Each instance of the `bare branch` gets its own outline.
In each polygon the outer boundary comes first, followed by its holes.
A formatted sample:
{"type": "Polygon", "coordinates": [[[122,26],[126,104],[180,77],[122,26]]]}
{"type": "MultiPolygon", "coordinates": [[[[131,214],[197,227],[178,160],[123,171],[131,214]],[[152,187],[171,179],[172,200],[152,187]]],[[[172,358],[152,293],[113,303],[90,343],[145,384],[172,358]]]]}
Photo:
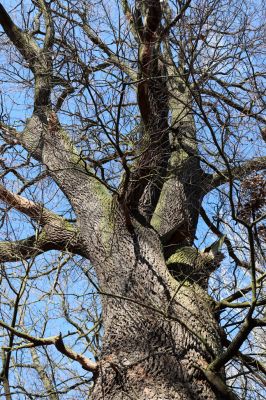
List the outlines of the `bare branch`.
{"type": "Polygon", "coordinates": [[[14,208],[19,211],[28,216],[39,223],[40,225],[44,225],[60,218],[57,215],[50,211],[40,204],[38,204],[19,195],[15,194],[8,190],[2,185],[0,185],[0,199],[7,204],[12,208],[14,208]]]}
{"type": "Polygon", "coordinates": [[[266,156],[258,157],[247,161],[236,167],[230,168],[230,171],[226,170],[220,172],[213,175],[205,181],[207,186],[206,190],[211,190],[225,183],[229,182],[230,177],[236,180],[240,179],[251,173],[255,171],[260,171],[266,169],[266,156]]]}
{"type": "Polygon", "coordinates": [[[41,1],[43,7],[46,20],[46,24],[47,32],[46,32],[44,49],[41,49],[28,33],[17,27],[1,4],[0,5],[0,22],[6,34],[22,55],[29,65],[29,66],[35,77],[35,90],[34,107],[36,111],[43,107],[46,107],[50,105],[51,86],[52,68],[51,54],[49,50],[52,44],[53,38],[53,24],[47,7],[44,2],[41,1]]]}
{"type": "Polygon", "coordinates": [[[163,38],[168,34],[172,27],[174,27],[183,16],[185,12],[189,7],[191,2],[191,0],[187,0],[184,5],[183,4],[178,15],[171,21],[170,21],[168,25],[164,28],[163,29],[160,35],[163,38]]]}
{"type": "MultiPolygon", "coordinates": [[[[248,286],[241,289],[240,289],[234,293],[222,300],[217,304],[217,309],[223,309],[227,307],[228,304],[230,308],[231,301],[232,302],[244,296],[252,290],[252,286],[248,286]]],[[[266,273],[265,273],[259,277],[256,281],[256,287],[259,287],[260,284],[261,286],[263,281],[266,277],[266,273]]],[[[249,305],[250,307],[250,303],[248,303],[249,305]]]]}
{"type": "Polygon", "coordinates": [[[248,336],[249,334],[256,325],[255,320],[250,319],[250,311],[252,308],[248,311],[248,314],[244,322],[241,326],[237,334],[228,347],[222,354],[216,357],[214,361],[212,361],[208,367],[208,370],[212,372],[218,371],[233,357],[237,354],[241,346],[248,336]]]}
{"type": "MultiPolygon", "coordinates": [[[[259,114],[260,113],[253,112],[251,106],[242,106],[241,104],[237,103],[221,93],[213,91],[214,90],[208,90],[204,88],[203,88],[201,89],[200,89],[202,94],[204,95],[205,94],[211,96],[218,99],[226,104],[231,107],[242,113],[242,114],[254,119],[258,121],[259,122],[263,123],[263,126],[265,126],[266,121],[264,117],[259,114]]],[[[198,96],[197,91],[195,95],[196,96],[198,96]]]]}
{"type": "Polygon", "coordinates": [[[148,197],[153,197],[153,210],[158,200],[164,176],[166,175],[167,164],[170,154],[170,149],[168,125],[168,101],[167,78],[167,70],[160,61],[161,52],[159,42],[159,33],[162,14],[160,1],[144,2],[139,11],[142,14],[143,20],[142,40],[139,47],[139,74],[140,78],[137,88],[138,103],[142,121],[141,131],[142,131],[139,156],[133,168],[125,200],[127,207],[137,213],[140,211],[148,221],[151,217],[151,210],[145,210],[145,206],[146,200],[141,201],[144,207],[139,203],[141,198],[144,193],[145,187],[149,186],[148,191],[148,197]]]}
{"type": "Polygon", "coordinates": [[[8,37],[17,48],[25,59],[29,62],[29,65],[33,72],[36,72],[35,65],[36,58],[40,57],[40,50],[38,46],[34,40],[30,36],[30,35],[18,28],[12,20],[2,4],[0,4],[0,23],[8,37]]]}
{"type": "Polygon", "coordinates": [[[97,363],[94,362],[84,356],[79,354],[75,352],[71,349],[64,345],[63,339],[61,334],[54,336],[46,338],[35,337],[10,326],[3,321],[0,321],[0,326],[1,326],[11,332],[15,335],[27,341],[31,342],[32,346],[35,347],[42,346],[55,345],[58,351],[70,358],[80,363],[85,370],[95,373],[97,373],[98,367],[97,363]]]}

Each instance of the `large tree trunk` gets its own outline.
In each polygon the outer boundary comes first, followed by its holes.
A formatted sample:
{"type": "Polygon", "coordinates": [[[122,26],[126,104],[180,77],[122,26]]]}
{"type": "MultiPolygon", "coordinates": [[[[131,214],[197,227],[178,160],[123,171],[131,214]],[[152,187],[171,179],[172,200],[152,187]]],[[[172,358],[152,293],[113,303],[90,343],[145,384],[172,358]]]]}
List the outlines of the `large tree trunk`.
{"type": "Polygon", "coordinates": [[[104,330],[104,337],[99,372],[93,392],[93,399],[118,399],[172,399],[220,399],[219,395],[213,391],[202,371],[221,350],[218,326],[213,313],[211,300],[199,284],[187,280],[182,282],[174,279],[167,270],[159,237],[153,229],[141,226],[136,222],[128,226],[120,220],[116,224],[109,249],[95,260],[94,264],[98,273],[102,295],[104,330]]]}

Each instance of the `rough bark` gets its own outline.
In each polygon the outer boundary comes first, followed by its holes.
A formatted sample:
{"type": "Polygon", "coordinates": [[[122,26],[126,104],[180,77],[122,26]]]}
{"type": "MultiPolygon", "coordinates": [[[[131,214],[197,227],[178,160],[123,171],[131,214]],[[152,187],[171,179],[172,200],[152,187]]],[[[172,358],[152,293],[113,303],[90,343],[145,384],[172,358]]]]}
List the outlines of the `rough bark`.
{"type": "MultiPolygon", "coordinates": [[[[221,347],[218,325],[214,315],[214,309],[211,299],[197,282],[175,280],[167,269],[159,236],[152,228],[144,227],[132,219],[128,226],[119,207],[113,217],[113,224],[100,227],[107,241],[104,247],[99,237],[95,236],[89,246],[93,264],[97,272],[102,299],[104,328],[105,333],[98,375],[93,392],[93,399],[181,399],[222,399],[220,395],[215,392],[201,371],[221,352],[221,347]]],[[[86,220],[83,220],[82,225],[86,232],[86,220]]]]}
{"type": "Polygon", "coordinates": [[[169,102],[171,113],[171,129],[170,133],[171,147],[171,155],[168,164],[168,174],[162,189],[159,200],[151,221],[152,225],[160,235],[165,246],[166,256],[173,254],[176,248],[181,245],[190,245],[193,243],[198,220],[200,205],[204,196],[203,185],[205,177],[200,165],[198,154],[198,149],[194,119],[192,112],[192,100],[189,86],[186,81],[186,77],[181,71],[171,64],[168,66],[168,89],[171,94],[169,102]]]}
{"type": "MultiPolygon", "coordinates": [[[[105,185],[97,179],[71,141],[52,108],[51,97],[53,69],[51,51],[54,37],[53,20],[46,4],[42,10],[45,16],[46,32],[43,48],[26,32],[16,26],[0,4],[0,22],[6,34],[29,65],[35,79],[34,111],[21,134],[12,129],[7,133],[33,157],[41,163],[66,196],[77,217],[75,229],[61,218],[54,218],[45,213],[40,214],[39,206],[23,202],[19,197],[2,190],[1,200],[37,221],[43,229],[39,236],[11,243],[0,243],[0,261],[16,261],[21,258],[28,258],[52,249],[69,250],[88,258],[95,268],[101,295],[104,332],[102,351],[99,364],[92,365],[83,357],[65,347],[59,336],[46,340],[40,337],[34,345],[54,344],[59,351],[82,365],[86,370],[94,373],[95,381],[92,398],[96,400],[127,399],[150,400],[209,400],[236,399],[225,385],[223,366],[229,359],[227,352],[217,363],[217,358],[222,352],[221,336],[213,302],[206,292],[206,283],[212,268],[207,265],[198,272],[196,263],[167,262],[169,257],[184,246],[192,248],[204,191],[225,182],[230,174],[226,173],[207,178],[200,166],[190,87],[180,55],[180,64],[177,69],[162,52],[162,38],[166,41],[170,29],[179,20],[191,1],[185,3],[177,16],[162,30],[162,1],[137,1],[137,20],[133,25],[135,35],[139,41],[137,96],[143,131],[142,138],[134,150],[137,161],[128,167],[124,153],[120,154],[126,173],[118,195],[112,198],[105,185]],[[173,275],[168,270],[170,264],[173,275]]],[[[128,75],[132,75],[108,47],[91,31],[83,15],[84,30],[91,41],[108,55],[110,62],[128,75]]],[[[2,323],[2,326],[23,339],[34,343],[34,338],[2,323]]],[[[38,369],[48,392],[52,388],[46,375],[38,369]]],[[[232,346],[236,355],[243,341],[241,336],[232,346]]],[[[241,112],[242,108],[221,98],[230,106],[241,112]]],[[[7,378],[4,382],[7,399],[9,388],[7,378]]],[[[240,168],[235,168],[235,175],[241,176],[240,168]]],[[[246,172],[255,165],[247,163],[246,172]]],[[[252,326],[247,324],[245,329],[248,333],[252,326]]],[[[261,167],[266,161],[260,157],[261,167]]],[[[126,14],[130,12],[125,1],[126,14]]],[[[122,152],[118,144],[115,150],[122,152]]]]}

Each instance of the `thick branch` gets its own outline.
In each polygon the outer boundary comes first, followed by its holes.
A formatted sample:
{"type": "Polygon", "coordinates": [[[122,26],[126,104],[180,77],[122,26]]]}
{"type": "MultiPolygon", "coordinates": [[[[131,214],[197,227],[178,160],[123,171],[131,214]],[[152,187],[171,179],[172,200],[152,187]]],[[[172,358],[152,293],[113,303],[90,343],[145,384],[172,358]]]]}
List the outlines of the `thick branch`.
{"type": "Polygon", "coordinates": [[[54,220],[56,220],[59,218],[57,215],[45,208],[40,204],[36,203],[21,196],[13,193],[5,188],[4,186],[0,185],[0,199],[7,204],[12,208],[14,208],[19,211],[36,221],[41,225],[45,225],[46,223],[50,223],[54,220]]]}
{"type": "Polygon", "coordinates": [[[168,175],[166,179],[156,208],[151,221],[152,225],[158,232],[161,236],[165,247],[167,257],[175,252],[176,246],[185,245],[191,245],[193,242],[198,219],[200,205],[203,195],[203,184],[205,176],[201,168],[197,153],[196,131],[191,104],[192,101],[189,86],[185,79],[185,75],[181,73],[171,61],[169,61],[168,71],[169,77],[168,81],[169,93],[170,93],[169,102],[172,117],[171,130],[171,156],[168,163],[168,175]]]}
{"type": "Polygon", "coordinates": [[[19,51],[28,63],[32,71],[35,72],[34,62],[40,54],[40,50],[36,43],[27,33],[22,31],[12,20],[2,4],[0,4],[0,22],[6,34],[19,51]]]}
{"type": "Polygon", "coordinates": [[[141,37],[141,43],[139,47],[139,81],[137,89],[138,103],[142,121],[141,131],[142,137],[139,147],[139,157],[132,171],[131,177],[127,192],[126,199],[127,206],[135,211],[139,208],[141,213],[149,220],[152,212],[158,200],[164,177],[166,173],[167,164],[170,154],[170,149],[168,123],[168,103],[167,72],[160,60],[161,51],[159,41],[159,32],[162,14],[160,1],[144,1],[139,12],[143,18],[143,27],[141,37]],[[140,207],[138,206],[141,198],[140,207]]]}
{"type": "Polygon", "coordinates": [[[16,194],[14,194],[1,185],[0,186],[0,199],[17,210],[28,216],[44,228],[37,234],[26,239],[10,242],[0,242],[0,262],[15,261],[31,258],[50,250],[67,250],[81,255],[82,251],[78,243],[78,231],[76,227],[66,221],[61,217],[45,208],[40,204],[36,203],[16,194]]]}
{"type": "Polygon", "coordinates": [[[218,372],[226,363],[236,355],[237,355],[240,348],[243,343],[247,338],[250,332],[251,332],[255,325],[255,320],[253,320],[248,316],[245,320],[236,336],[235,337],[226,350],[213,361],[211,363],[208,368],[208,370],[213,372],[217,371],[218,372]]]}
{"type": "Polygon", "coordinates": [[[79,244],[78,231],[75,227],[63,220],[62,221],[58,221],[51,224],[48,224],[37,234],[21,240],[8,242],[0,242],[0,262],[14,262],[36,257],[38,255],[51,250],[69,251],[73,253],[82,255],[82,248],[79,244]]]}
{"type": "Polygon", "coordinates": [[[239,400],[239,397],[229,389],[229,388],[224,382],[221,378],[218,373],[215,373],[210,370],[205,370],[201,369],[202,372],[205,376],[211,385],[213,387],[221,394],[223,399],[232,400],[239,400]]]}
{"type": "Polygon", "coordinates": [[[57,340],[56,340],[54,344],[58,351],[59,351],[66,356],[71,359],[80,363],[82,367],[82,368],[95,374],[98,370],[98,365],[83,355],[76,352],[70,348],[64,345],[64,343],[61,334],[57,340]]]}
{"type": "Polygon", "coordinates": [[[44,0],[39,0],[38,3],[40,5],[38,5],[40,9],[44,16],[45,21],[46,31],[44,42],[44,48],[46,51],[50,49],[51,49],[52,46],[54,41],[54,26],[53,22],[49,3],[44,0]]]}
{"type": "Polygon", "coordinates": [[[29,63],[35,76],[35,92],[34,111],[33,115],[27,122],[24,131],[20,134],[15,134],[14,130],[1,126],[6,136],[11,136],[11,139],[19,142],[32,156],[46,165],[48,172],[66,195],[77,213],[82,206],[83,202],[83,193],[88,193],[88,203],[92,204],[88,209],[94,210],[95,218],[91,215],[94,224],[99,223],[106,212],[106,207],[109,207],[110,201],[107,190],[96,179],[91,177],[92,172],[88,170],[86,164],[75,148],[71,140],[60,124],[55,113],[50,110],[50,98],[52,83],[52,77],[51,48],[54,36],[52,22],[49,7],[42,1],[39,2],[40,6],[44,15],[46,23],[46,32],[44,45],[44,49],[40,49],[28,34],[19,29],[13,22],[3,7],[1,6],[1,14],[0,21],[6,33],[24,57],[29,63]]]}
{"type": "Polygon", "coordinates": [[[41,49],[34,40],[27,32],[23,31],[14,23],[4,7],[0,3],[0,22],[6,34],[28,63],[30,68],[34,75],[35,79],[35,86],[34,107],[36,111],[43,107],[50,105],[51,86],[52,68],[52,63],[50,50],[53,40],[53,26],[51,17],[47,7],[43,1],[41,1],[43,11],[45,16],[47,33],[46,31],[44,49],[41,49]]]}
{"type": "Polygon", "coordinates": [[[14,133],[13,130],[5,130],[5,137],[10,135],[12,139],[19,141],[22,146],[35,158],[44,164],[47,168],[47,172],[55,181],[68,198],[77,213],[83,207],[84,199],[84,193],[86,193],[87,210],[91,210],[86,222],[99,223],[104,215],[106,216],[106,210],[110,205],[111,199],[107,190],[104,186],[93,174],[87,166],[86,162],[79,153],[73,144],[68,134],[62,127],[59,122],[55,113],[51,111],[40,116],[36,113],[28,120],[22,134],[14,133]],[[92,218],[95,213],[99,217],[92,218]]]}
{"type": "Polygon", "coordinates": [[[32,258],[44,252],[54,249],[54,247],[51,242],[44,240],[41,236],[36,240],[35,236],[28,237],[27,239],[23,239],[18,241],[8,242],[0,242],[0,262],[10,262],[14,261],[25,260],[29,258],[32,258]]]}
{"type": "MultiPolygon", "coordinates": [[[[224,300],[220,302],[219,303],[217,308],[221,310],[227,308],[249,308],[251,305],[251,301],[247,301],[238,303],[226,302],[228,301],[224,300]]],[[[266,305],[266,299],[261,299],[263,300],[257,300],[255,304],[257,306],[261,306],[266,305]]]]}
{"type": "MultiPolygon", "coordinates": [[[[265,364],[251,356],[243,353],[240,351],[238,351],[235,357],[243,362],[244,364],[245,365],[250,368],[251,367],[258,371],[259,371],[266,375],[266,368],[265,364]]],[[[225,337],[223,337],[223,345],[227,347],[231,345],[232,342],[225,337]]]]}
{"type": "Polygon", "coordinates": [[[130,29],[132,33],[136,40],[140,39],[139,38],[138,33],[138,28],[136,19],[136,15],[133,15],[133,14],[127,0],[121,0],[121,4],[124,14],[126,18],[129,22],[130,29]]]}

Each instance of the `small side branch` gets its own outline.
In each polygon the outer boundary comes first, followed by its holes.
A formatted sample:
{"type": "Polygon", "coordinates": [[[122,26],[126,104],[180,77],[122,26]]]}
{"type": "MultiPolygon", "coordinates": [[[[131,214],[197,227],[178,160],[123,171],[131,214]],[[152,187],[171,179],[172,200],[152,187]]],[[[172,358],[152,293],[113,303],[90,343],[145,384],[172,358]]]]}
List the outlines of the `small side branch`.
{"type": "MultiPolygon", "coordinates": [[[[230,257],[235,261],[236,265],[249,270],[251,269],[251,265],[248,263],[238,258],[234,251],[233,246],[231,242],[228,237],[221,232],[220,231],[210,220],[205,211],[203,207],[201,207],[200,210],[200,214],[203,220],[213,233],[220,237],[224,236],[224,242],[227,247],[228,251],[230,257]]],[[[262,272],[260,269],[256,267],[256,271],[261,273],[262,272]]]]}
{"type": "Polygon", "coordinates": [[[93,373],[93,374],[97,374],[98,368],[98,367],[97,363],[92,361],[83,355],[78,353],[74,351],[70,348],[64,345],[63,338],[62,339],[61,333],[57,338],[54,344],[58,351],[60,352],[69,358],[75,361],[79,362],[79,363],[82,367],[84,369],[93,373]]]}
{"type": "MultiPolygon", "coordinates": [[[[75,361],[79,362],[81,364],[82,368],[93,373],[93,374],[97,373],[98,369],[98,365],[94,362],[84,356],[77,353],[65,345],[61,334],[54,336],[46,338],[35,337],[10,326],[3,321],[0,320],[0,326],[6,329],[11,332],[18,337],[30,342],[29,346],[25,345],[28,347],[35,347],[53,345],[63,354],[68,357],[75,361]]],[[[10,351],[11,349],[7,349],[10,351]]]]}
{"type": "MultiPolygon", "coordinates": [[[[266,368],[265,364],[258,360],[250,356],[245,354],[240,351],[238,351],[236,355],[236,358],[242,361],[246,366],[250,368],[251,367],[257,371],[261,372],[266,375],[266,368]]],[[[223,339],[223,343],[226,347],[230,346],[232,342],[231,341],[227,339],[223,339]]]]}
{"type": "MultiPolygon", "coordinates": [[[[251,285],[241,289],[240,289],[231,295],[224,299],[220,301],[217,305],[217,309],[221,310],[229,306],[230,307],[232,307],[232,302],[244,296],[245,296],[245,294],[250,292],[251,290],[252,292],[252,287],[251,285]]],[[[259,277],[256,281],[256,287],[258,288],[259,286],[263,281],[266,277],[266,273],[265,273],[259,277]]],[[[240,306],[241,308],[241,303],[240,303],[235,306],[240,306]]],[[[257,302],[257,305],[259,305],[259,302],[257,302]]],[[[248,303],[249,305],[250,307],[250,303],[248,303]]]]}
{"type": "MultiPolygon", "coordinates": [[[[237,103],[221,93],[216,92],[212,90],[208,90],[204,88],[201,89],[201,94],[214,97],[228,105],[228,106],[233,108],[238,111],[244,115],[256,120],[262,123],[265,127],[265,122],[266,122],[265,118],[258,113],[253,113],[250,106],[249,108],[241,105],[242,104],[237,103]]],[[[197,92],[199,87],[195,87],[195,92],[197,92]]],[[[197,93],[194,94],[197,96],[197,93]]]]}
{"type": "Polygon", "coordinates": [[[206,180],[206,184],[208,188],[207,191],[213,190],[213,189],[218,187],[223,184],[227,183],[231,179],[240,179],[249,174],[255,171],[261,171],[266,169],[266,156],[257,157],[245,162],[237,167],[231,167],[230,171],[226,170],[220,172],[213,175],[206,180]]]}

